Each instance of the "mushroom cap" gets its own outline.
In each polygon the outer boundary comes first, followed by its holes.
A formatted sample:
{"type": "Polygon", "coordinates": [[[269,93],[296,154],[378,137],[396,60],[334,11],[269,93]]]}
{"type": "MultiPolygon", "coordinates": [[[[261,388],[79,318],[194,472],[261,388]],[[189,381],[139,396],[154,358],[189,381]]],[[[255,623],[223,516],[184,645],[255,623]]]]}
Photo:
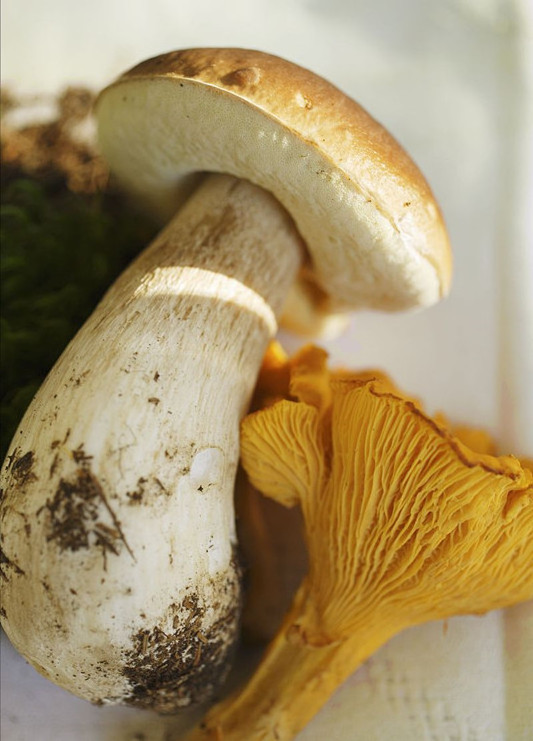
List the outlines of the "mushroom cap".
{"type": "Polygon", "coordinates": [[[308,250],[307,280],[310,271],[319,289],[329,297],[331,311],[364,308],[395,310],[432,305],[448,292],[451,273],[451,257],[448,238],[439,208],[423,175],[397,141],[358,104],[322,78],[284,59],[253,50],[208,48],[174,51],[145,61],[124,74],[100,94],[96,104],[101,149],[118,181],[161,219],[171,218],[203,172],[224,172],[249,180],[274,194],[293,218],[308,250]]]}
{"type": "MultiPolygon", "coordinates": [[[[299,622],[310,644],[350,638],[365,622],[378,624],[381,618],[397,626],[388,635],[407,626],[460,614],[481,613],[533,598],[533,476],[527,462],[508,456],[494,456],[469,449],[456,435],[425,414],[420,404],[400,392],[386,375],[329,373],[324,351],[311,347],[302,349],[289,363],[291,400],[283,399],[244,418],[241,431],[241,461],[253,485],[267,496],[290,508],[300,504],[305,524],[310,566],[306,586],[310,608],[299,622]]],[[[283,367],[270,358],[277,393],[283,367]]]]}

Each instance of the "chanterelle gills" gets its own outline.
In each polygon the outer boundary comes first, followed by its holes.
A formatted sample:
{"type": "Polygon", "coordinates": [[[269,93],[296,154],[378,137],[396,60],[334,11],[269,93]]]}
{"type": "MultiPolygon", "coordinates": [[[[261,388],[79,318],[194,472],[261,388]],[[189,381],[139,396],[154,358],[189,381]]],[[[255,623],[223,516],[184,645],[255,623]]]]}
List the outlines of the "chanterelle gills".
{"type": "Polygon", "coordinates": [[[498,457],[474,453],[443,427],[424,414],[419,404],[401,395],[386,378],[329,377],[323,351],[306,348],[291,365],[290,401],[285,399],[246,417],[242,425],[242,462],[253,484],[263,493],[289,507],[297,505],[302,509],[310,567],[280,628],[251,679],[241,692],[213,708],[191,739],[241,740],[292,739],[356,667],[393,635],[412,625],[459,614],[484,612],[533,598],[533,474],[512,456],[498,457]]]}
{"type": "Polygon", "coordinates": [[[75,694],[101,704],[122,702],[169,712],[207,698],[226,675],[238,634],[240,597],[233,504],[234,479],[239,457],[239,423],[245,414],[265,349],[285,308],[296,324],[295,306],[305,305],[308,331],[331,310],[370,306],[389,310],[432,304],[447,293],[450,276],[449,245],[439,209],[424,178],[395,140],[363,110],[331,84],[293,64],[263,53],[236,49],[195,49],[166,54],[136,66],[100,94],[96,106],[100,146],[116,180],[144,207],[168,223],[158,237],[118,279],[52,370],[22,421],[3,467],[3,625],[14,646],[41,672],[75,694]],[[297,302],[287,308],[288,295],[301,276],[297,302]]]}
{"type": "MultiPolygon", "coordinates": [[[[305,543],[302,514],[299,507],[287,508],[275,500],[261,495],[246,476],[239,476],[236,491],[237,520],[239,541],[246,566],[246,589],[242,616],[243,636],[247,642],[265,643],[274,636],[284,615],[291,603],[295,592],[308,569],[308,558],[305,543]]],[[[351,371],[332,369],[328,375],[323,372],[323,351],[305,349],[290,358],[278,342],[271,342],[263,360],[250,410],[262,409],[284,398],[295,400],[302,392],[301,384],[305,384],[309,393],[314,384],[315,395],[321,387],[323,393],[329,394],[330,379],[368,380],[378,378],[391,385],[391,390],[397,391],[387,375],[377,370],[351,371]],[[292,397],[290,389],[299,388],[297,395],[292,397]]],[[[441,426],[446,428],[472,451],[497,456],[498,443],[486,430],[469,425],[453,423],[440,411],[433,419],[441,426]]],[[[533,469],[533,462],[521,457],[522,466],[533,469]]],[[[412,402],[422,408],[418,400],[411,397],[412,402]]]]}

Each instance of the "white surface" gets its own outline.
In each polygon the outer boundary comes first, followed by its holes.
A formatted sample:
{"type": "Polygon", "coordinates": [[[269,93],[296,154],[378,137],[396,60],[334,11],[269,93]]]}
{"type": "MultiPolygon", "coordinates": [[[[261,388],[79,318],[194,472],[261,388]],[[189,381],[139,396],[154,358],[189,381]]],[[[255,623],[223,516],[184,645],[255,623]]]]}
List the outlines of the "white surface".
{"type": "MultiPolygon", "coordinates": [[[[341,340],[326,344],[334,359],[354,367],[379,366],[388,370],[402,387],[425,400],[430,409],[444,409],[453,419],[487,427],[513,452],[533,456],[533,234],[530,211],[533,203],[531,3],[500,0],[305,0],[198,0],[186,4],[171,0],[92,0],[91,4],[66,0],[4,0],[2,8],[2,80],[22,91],[54,90],[68,82],[100,86],[140,59],[174,48],[194,46],[247,46],[279,54],[321,73],[361,102],[399,138],[425,172],[444,210],[455,251],[455,281],[449,300],[421,314],[397,316],[358,314],[341,340]]],[[[529,605],[479,618],[461,618],[420,627],[395,638],[366,664],[338,693],[301,736],[302,741],[462,740],[477,741],[530,741],[533,737],[533,610],[529,605]]],[[[111,741],[162,741],[173,722],[132,710],[94,708],[49,684],[2,644],[2,741],[52,740],[111,741]]]]}

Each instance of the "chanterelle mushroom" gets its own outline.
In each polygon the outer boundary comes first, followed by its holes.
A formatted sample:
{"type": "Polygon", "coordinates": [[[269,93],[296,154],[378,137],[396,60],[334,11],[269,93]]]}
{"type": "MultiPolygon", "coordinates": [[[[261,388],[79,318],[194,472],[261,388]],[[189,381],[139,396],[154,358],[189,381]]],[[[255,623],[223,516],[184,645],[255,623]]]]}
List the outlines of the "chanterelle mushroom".
{"type": "MultiPolygon", "coordinates": [[[[266,643],[274,636],[284,615],[291,603],[295,592],[307,571],[307,556],[301,512],[299,507],[288,508],[273,499],[261,495],[243,474],[238,479],[236,490],[236,505],[239,543],[246,566],[246,589],[242,617],[242,631],[249,642],[266,643]]],[[[278,341],[273,341],[269,346],[262,363],[251,406],[252,411],[265,408],[284,398],[291,399],[290,388],[299,389],[297,396],[302,393],[302,381],[310,391],[314,386],[315,396],[319,388],[329,397],[330,380],[337,378],[361,381],[378,378],[392,385],[391,391],[397,391],[390,378],[382,372],[374,369],[350,372],[340,369],[332,370],[329,375],[324,373],[324,351],[304,348],[290,359],[278,341]]],[[[486,430],[465,425],[454,424],[442,413],[438,413],[433,420],[447,429],[473,452],[496,456],[498,452],[497,443],[486,430]]],[[[523,467],[533,468],[530,461],[520,458],[523,467]]],[[[411,398],[412,402],[421,406],[419,401],[411,398]]]]}
{"type": "Polygon", "coordinates": [[[297,401],[284,400],[247,417],[242,424],[242,461],[256,488],[289,507],[299,503],[303,513],[310,566],[291,608],[257,670],[242,692],[211,709],[204,724],[189,739],[243,740],[292,739],[350,673],[391,636],[409,626],[462,613],[480,613],[533,598],[533,475],[514,458],[475,454],[421,411],[419,405],[401,396],[387,380],[329,380],[322,353],[312,349],[301,354],[290,389],[297,401]]]}
{"type": "Polygon", "coordinates": [[[449,246],[439,210],[421,173],[390,135],[354,102],[324,80],[288,62],[262,53],[233,49],[199,49],[169,53],[136,66],[101,94],[96,107],[101,148],[119,182],[148,208],[170,222],[154,242],[116,282],[53,369],[20,425],[3,469],[3,625],[13,644],[38,670],[75,694],[99,703],[123,702],[168,712],[206,697],[224,674],[237,633],[239,609],[239,577],[234,552],[233,486],[239,451],[239,430],[265,349],[298,271],[303,274],[299,296],[320,297],[318,312],[364,305],[389,310],[433,303],[447,292],[450,270],[449,246]],[[223,173],[202,179],[203,172],[223,173]]]}

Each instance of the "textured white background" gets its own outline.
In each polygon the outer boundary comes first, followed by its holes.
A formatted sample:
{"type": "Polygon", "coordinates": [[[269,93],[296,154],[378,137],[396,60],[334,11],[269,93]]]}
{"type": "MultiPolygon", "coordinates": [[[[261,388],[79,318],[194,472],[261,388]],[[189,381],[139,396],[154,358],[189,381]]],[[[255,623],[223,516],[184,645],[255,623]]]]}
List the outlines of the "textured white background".
{"type": "MultiPolygon", "coordinates": [[[[2,82],[21,92],[53,92],[66,84],[87,84],[97,89],[139,60],[171,49],[195,46],[239,46],[257,48],[287,57],[322,74],[358,100],[398,137],[424,171],[444,210],[455,252],[455,279],[451,297],[440,305],[423,313],[397,316],[366,313],[355,316],[342,339],[326,343],[334,359],[352,367],[379,366],[388,370],[405,389],[424,399],[431,410],[443,409],[454,419],[486,427],[501,439],[504,450],[533,456],[533,195],[533,130],[532,9],[530,0],[310,0],[149,0],[46,0],[2,0],[2,82]]],[[[349,681],[301,736],[302,741],[426,741],[530,741],[533,737],[533,612],[529,605],[479,618],[459,618],[414,629],[394,639],[349,681]]],[[[95,708],[66,694],[37,675],[2,640],[2,741],[67,741],[162,741],[175,722],[131,710],[95,708]]]]}

